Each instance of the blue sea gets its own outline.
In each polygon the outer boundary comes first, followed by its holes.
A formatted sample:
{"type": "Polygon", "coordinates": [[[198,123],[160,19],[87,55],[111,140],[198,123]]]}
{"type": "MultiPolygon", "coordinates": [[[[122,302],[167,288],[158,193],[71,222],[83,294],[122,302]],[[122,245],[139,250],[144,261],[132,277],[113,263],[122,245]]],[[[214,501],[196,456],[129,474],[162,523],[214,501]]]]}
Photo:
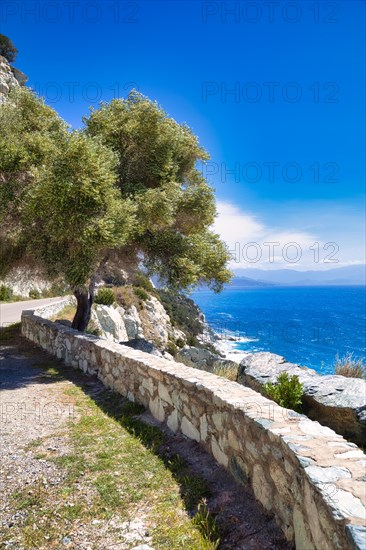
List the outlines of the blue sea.
{"type": "Polygon", "coordinates": [[[349,352],[353,353],[355,358],[366,357],[366,294],[364,286],[345,286],[341,287],[282,287],[247,289],[226,289],[218,295],[206,290],[195,291],[191,296],[203,311],[210,326],[238,350],[245,352],[267,351],[284,356],[288,361],[313,368],[317,371],[325,374],[334,372],[334,363],[337,353],[340,357],[349,352]]]}

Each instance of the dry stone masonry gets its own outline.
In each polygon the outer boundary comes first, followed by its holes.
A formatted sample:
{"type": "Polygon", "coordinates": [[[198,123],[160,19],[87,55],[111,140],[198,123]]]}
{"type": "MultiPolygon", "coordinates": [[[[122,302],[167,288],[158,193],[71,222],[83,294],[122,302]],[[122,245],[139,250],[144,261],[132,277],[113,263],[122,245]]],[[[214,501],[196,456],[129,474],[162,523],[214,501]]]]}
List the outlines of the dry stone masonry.
{"type": "Polygon", "coordinates": [[[338,433],[360,445],[366,448],[366,381],[362,379],[350,378],[334,375],[320,375],[314,370],[287,362],[282,356],[266,352],[261,352],[248,355],[242,360],[240,365],[238,381],[243,384],[259,392],[263,391],[263,385],[268,382],[274,382],[282,372],[288,372],[292,375],[297,375],[304,388],[303,402],[306,415],[333,429],[338,433]]]}
{"type": "Polygon", "coordinates": [[[366,533],[365,521],[366,509],[365,476],[366,456],[355,444],[349,443],[334,431],[307,418],[282,408],[253,390],[203,371],[147,354],[113,342],[81,334],[61,324],[54,323],[46,319],[65,307],[62,302],[51,307],[24,312],[22,318],[22,332],[24,336],[66,363],[87,373],[97,375],[108,388],[144,405],[158,420],[167,424],[172,431],[180,431],[188,437],[200,443],[218,462],[229,470],[239,483],[252,485],[256,497],[268,511],[274,514],[288,539],[294,541],[298,550],[364,550],[366,533]]]}

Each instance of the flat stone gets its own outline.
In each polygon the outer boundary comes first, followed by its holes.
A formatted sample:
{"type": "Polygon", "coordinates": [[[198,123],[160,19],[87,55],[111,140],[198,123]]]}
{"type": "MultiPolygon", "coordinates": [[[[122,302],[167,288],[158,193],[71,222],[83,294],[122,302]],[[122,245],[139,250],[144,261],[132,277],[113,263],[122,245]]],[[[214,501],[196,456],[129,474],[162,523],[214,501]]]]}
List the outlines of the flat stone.
{"type": "Polygon", "coordinates": [[[184,416],[182,421],[181,428],[182,433],[188,437],[188,438],[193,439],[198,442],[200,441],[200,434],[197,428],[188,420],[186,416],[184,416]]]}
{"type": "Polygon", "coordinates": [[[366,526],[353,525],[349,524],[346,527],[346,533],[351,545],[352,550],[365,550],[366,546],[366,526]]]}
{"type": "Polygon", "coordinates": [[[174,432],[177,432],[178,430],[179,425],[178,418],[178,414],[176,410],[174,410],[169,416],[167,420],[167,424],[170,429],[174,432]]]}
{"type": "Polygon", "coordinates": [[[332,500],[336,515],[344,518],[353,517],[358,518],[366,520],[366,509],[359,498],[354,496],[351,492],[341,489],[337,488],[336,492],[332,500]]]}
{"type": "Polygon", "coordinates": [[[149,406],[149,408],[152,414],[155,418],[161,422],[163,422],[165,418],[165,413],[163,405],[160,398],[157,396],[154,400],[150,399],[149,406]]]}
{"type": "Polygon", "coordinates": [[[238,483],[243,485],[247,485],[249,481],[249,472],[247,467],[244,461],[238,456],[236,457],[232,457],[229,461],[229,469],[232,474],[234,478],[238,483]]]}
{"type": "Polygon", "coordinates": [[[171,395],[168,389],[163,383],[159,382],[158,385],[158,393],[161,399],[167,403],[171,404],[172,405],[173,403],[171,395]]]}
{"type": "Polygon", "coordinates": [[[363,452],[360,450],[356,450],[354,451],[350,451],[342,453],[338,453],[334,455],[338,458],[346,459],[353,458],[362,458],[365,456],[363,452]]]}
{"type": "Polygon", "coordinates": [[[211,444],[212,453],[215,458],[217,462],[225,467],[228,467],[229,460],[225,453],[222,450],[214,437],[212,437],[211,444]]]}
{"type": "Polygon", "coordinates": [[[350,472],[347,468],[343,467],[337,467],[333,466],[329,467],[324,467],[309,465],[311,466],[306,467],[305,470],[308,476],[313,483],[325,483],[334,482],[339,479],[352,477],[350,472]]]}

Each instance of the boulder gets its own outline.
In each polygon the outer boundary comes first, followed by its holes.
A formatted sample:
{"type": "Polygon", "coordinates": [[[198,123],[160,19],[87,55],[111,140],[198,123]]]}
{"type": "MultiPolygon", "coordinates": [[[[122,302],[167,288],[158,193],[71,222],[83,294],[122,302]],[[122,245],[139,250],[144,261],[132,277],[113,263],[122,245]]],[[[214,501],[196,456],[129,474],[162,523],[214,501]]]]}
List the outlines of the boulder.
{"type": "Polygon", "coordinates": [[[11,71],[12,71],[14,77],[20,86],[24,86],[28,80],[28,78],[23,72],[18,69],[14,67],[11,67],[11,71]]]}
{"type": "Polygon", "coordinates": [[[138,338],[143,338],[144,334],[140,318],[136,307],[132,305],[124,315],[124,322],[126,330],[127,336],[126,340],[130,340],[138,338]]]}
{"type": "Polygon", "coordinates": [[[145,301],[141,316],[145,337],[155,342],[159,342],[159,345],[163,348],[165,348],[170,340],[175,340],[179,339],[186,341],[185,333],[172,326],[170,318],[163,305],[156,297],[150,295],[150,298],[145,301]]]}
{"type": "Polygon", "coordinates": [[[225,368],[238,367],[238,364],[230,360],[223,358],[219,355],[215,354],[208,350],[203,348],[199,348],[192,346],[185,346],[180,350],[179,350],[175,357],[176,361],[181,362],[188,366],[213,373],[218,368],[225,368]]]}
{"type": "Polygon", "coordinates": [[[304,388],[304,395],[303,399],[304,411],[309,418],[318,421],[322,424],[331,428],[338,433],[360,445],[366,445],[366,381],[358,378],[349,378],[337,375],[321,375],[312,369],[287,362],[282,356],[266,352],[261,352],[248,355],[241,361],[239,371],[238,382],[262,393],[264,384],[268,382],[275,382],[280,373],[287,372],[292,375],[297,375],[304,388]]]}
{"type": "Polygon", "coordinates": [[[92,311],[92,319],[97,325],[101,332],[101,336],[108,340],[117,341],[117,342],[127,340],[128,338],[124,320],[116,307],[96,304],[92,311]]]}
{"type": "Polygon", "coordinates": [[[152,355],[160,357],[164,357],[162,353],[150,342],[142,338],[137,338],[124,342],[120,342],[120,344],[124,345],[143,352],[148,353],[152,355]]]}

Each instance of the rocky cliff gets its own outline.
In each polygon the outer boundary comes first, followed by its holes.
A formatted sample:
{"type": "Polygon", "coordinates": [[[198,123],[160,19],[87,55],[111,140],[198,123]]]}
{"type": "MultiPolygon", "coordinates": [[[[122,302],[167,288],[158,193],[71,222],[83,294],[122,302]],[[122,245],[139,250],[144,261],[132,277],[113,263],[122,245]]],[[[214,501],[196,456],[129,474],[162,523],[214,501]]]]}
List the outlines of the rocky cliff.
{"type": "Polygon", "coordinates": [[[94,334],[115,342],[126,344],[136,349],[171,359],[182,352],[188,362],[190,355],[196,356],[200,352],[213,357],[212,353],[203,348],[208,345],[212,350],[217,338],[209,328],[202,313],[194,302],[185,296],[157,290],[150,292],[128,285],[116,290],[116,302],[110,306],[98,304],[93,305],[92,318],[88,330],[94,334]]]}
{"type": "Polygon", "coordinates": [[[173,293],[166,290],[154,290],[155,295],[147,294],[147,300],[136,300],[132,286],[124,286],[122,296],[117,297],[120,303],[116,303],[111,306],[94,304],[92,312],[92,319],[89,329],[95,334],[112,341],[120,343],[151,354],[180,362],[191,367],[221,375],[232,380],[237,380],[239,364],[224,357],[217,347],[217,336],[207,324],[204,315],[197,305],[185,295],[173,293]]]}
{"type": "Polygon", "coordinates": [[[4,57],[0,56],[0,105],[6,101],[7,97],[12,89],[25,85],[28,79],[26,75],[19,70],[11,66],[7,60],[4,57]]]}

